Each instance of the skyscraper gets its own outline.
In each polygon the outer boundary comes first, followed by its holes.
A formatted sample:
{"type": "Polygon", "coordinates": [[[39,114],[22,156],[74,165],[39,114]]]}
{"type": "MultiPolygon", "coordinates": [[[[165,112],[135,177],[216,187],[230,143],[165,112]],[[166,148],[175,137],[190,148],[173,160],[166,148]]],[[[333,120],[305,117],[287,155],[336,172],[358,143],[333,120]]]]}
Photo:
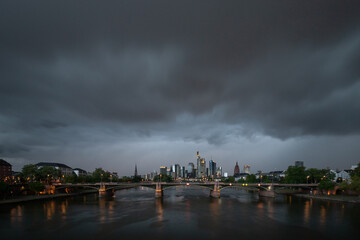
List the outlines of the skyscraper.
{"type": "Polygon", "coordinates": [[[135,166],[135,170],[134,175],[135,177],[138,176],[137,167],[136,163],[135,166]]]}
{"type": "Polygon", "coordinates": [[[195,174],[194,164],[193,163],[189,163],[188,166],[188,177],[190,178],[194,178],[195,177],[194,172],[195,174]]]}
{"type": "Polygon", "coordinates": [[[201,178],[206,177],[206,163],[205,158],[201,158],[200,162],[199,177],[201,178]]]}
{"type": "Polygon", "coordinates": [[[216,163],[212,160],[210,160],[209,163],[209,176],[213,178],[216,174],[216,163]]]}
{"type": "Polygon", "coordinates": [[[250,165],[244,165],[244,173],[250,174],[250,165]]]}
{"type": "Polygon", "coordinates": [[[234,177],[238,177],[240,175],[240,171],[239,166],[237,161],[234,169],[234,177]]]}
{"type": "Polygon", "coordinates": [[[201,177],[199,175],[200,169],[200,165],[201,159],[200,158],[199,151],[197,151],[197,173],[196,177],[200,178],[198,177],[201,177]]]}
{"type": "Polygon", "coordinates": [[[222,177],[222,167],[217,167],[216,170],[216,177],[222,177]]]}
{"type": "Polygon", "coordinates": [[[160,174],[162,175],[166,175],[167,173],[167,168],[163,166],[161,166],[160,169],[160,174]]]}

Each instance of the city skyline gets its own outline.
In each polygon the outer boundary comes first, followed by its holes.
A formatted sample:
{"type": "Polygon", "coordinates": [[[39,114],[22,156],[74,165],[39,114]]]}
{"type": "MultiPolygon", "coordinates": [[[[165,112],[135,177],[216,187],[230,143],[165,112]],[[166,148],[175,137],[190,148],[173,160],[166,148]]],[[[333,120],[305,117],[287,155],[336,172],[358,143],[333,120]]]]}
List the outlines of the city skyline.
{"type": "Polygon", "coordinates": [[[16,1],[4,1],[0,3],[0,49],[0,158],[10,162],[18,172],[23,165],[41,162],[59,162],[90,171],[99,167],[125,175],[132,175],[136,163],[140,173],[150,172],[163,165],[194,163],[194,153],[199,150],[207,161],[212,159],[227,172],[232,173],[235,162],[251,165],[251,171],[285,169],[296,161],[303,161],[306,167],[342,169],[358,164],[360,157],[360,71],[358,67],[360,56],[360,1],[347,2],[323,0],[310,2],[264,1],[230,1],[151,1],[121,1],[99,6],[87,0],[85,9],[82,2],[16,1]]]}

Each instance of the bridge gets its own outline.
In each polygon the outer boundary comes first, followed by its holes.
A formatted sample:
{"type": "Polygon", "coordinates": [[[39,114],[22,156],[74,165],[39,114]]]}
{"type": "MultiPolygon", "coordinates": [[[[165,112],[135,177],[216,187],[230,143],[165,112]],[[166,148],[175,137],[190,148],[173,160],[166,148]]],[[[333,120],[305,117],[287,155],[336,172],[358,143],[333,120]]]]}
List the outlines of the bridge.
{"type": "Polygon", "coordinates": [[[93,189],[98,191],[100,196],[110,196],[114,194],[118,190],[140,187],[145,187],[150,188],[155,190],[155,197],[158,198],[163,197],[165,190],[172,187],[182,186],[187,187],[196,187],[205,188],[210,190],[210,196],[216,198],[220,198],[220,194],[221,190],[228,188],[244,189],[251,190],[259,192],[259,196],[268,197],[274,197],[282,189],[294,188],[299,189],[316,189],[318,186],[318,184],[291,184],[269,183],[234,183],[212,182],[174,182],[170,183],[164,182],[142,182],[138,183],[97,183],[93,184],[89,183],[77,184],[58,184],[54,185],[55,191],[56,193],[62,189],[71,189],[76,188],[93,189]]]}

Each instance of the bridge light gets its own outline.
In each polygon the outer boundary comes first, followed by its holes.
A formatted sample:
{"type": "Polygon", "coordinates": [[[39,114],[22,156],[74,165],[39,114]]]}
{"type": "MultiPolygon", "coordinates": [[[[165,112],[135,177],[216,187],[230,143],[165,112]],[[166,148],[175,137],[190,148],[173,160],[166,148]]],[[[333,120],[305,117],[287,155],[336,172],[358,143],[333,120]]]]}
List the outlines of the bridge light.
{"type": "Polygon", "coordinates": [[[232,186],[232,183],[228,184],[231,186],[232,186]]]}
{"type": "Polygon", "coordinates": [[[191,184],[187,183],[186,182],[186,186],[189,186],[191,184]]]}
{"type": "Polygon", "coordinates": [[[245,185],[247,186],[249,184],[246,183],[245,185]]]}
{"type": "Polygon", "coordinates": [[[258,186],[260,187],[261,185],[259,182],[258,186]]]}
{"type": "Polygon", "coordinates": [[[244,182],[242,185],[245,186],[244,182]]]}

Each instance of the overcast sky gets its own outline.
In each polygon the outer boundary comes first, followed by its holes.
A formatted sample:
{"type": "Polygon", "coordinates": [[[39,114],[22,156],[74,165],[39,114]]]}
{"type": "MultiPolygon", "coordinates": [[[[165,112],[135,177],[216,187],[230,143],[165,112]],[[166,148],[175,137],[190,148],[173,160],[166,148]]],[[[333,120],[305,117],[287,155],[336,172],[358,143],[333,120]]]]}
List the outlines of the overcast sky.
{"type": "Polygon", "coordinates": [[[43,161],[64,163],[74,168],[79,167],[91,172],[97,167],[131,176],[137,163],[140,175],[176,163],[183,165],[196,161],[196,150],[207,160],[212,159],[226,171],[232,174],[236,160],[240,165],[249,164],[252,172],[285,169],[296,161],[303,161],[307,167],[346,169],[360,162],[360,1],[317,0],[307,1],[277,0],[249,1],[129,1],[8,1],[0,2],[0,157],[11,163],[14,170],[21,170],[23,165],[43,161]]]}

